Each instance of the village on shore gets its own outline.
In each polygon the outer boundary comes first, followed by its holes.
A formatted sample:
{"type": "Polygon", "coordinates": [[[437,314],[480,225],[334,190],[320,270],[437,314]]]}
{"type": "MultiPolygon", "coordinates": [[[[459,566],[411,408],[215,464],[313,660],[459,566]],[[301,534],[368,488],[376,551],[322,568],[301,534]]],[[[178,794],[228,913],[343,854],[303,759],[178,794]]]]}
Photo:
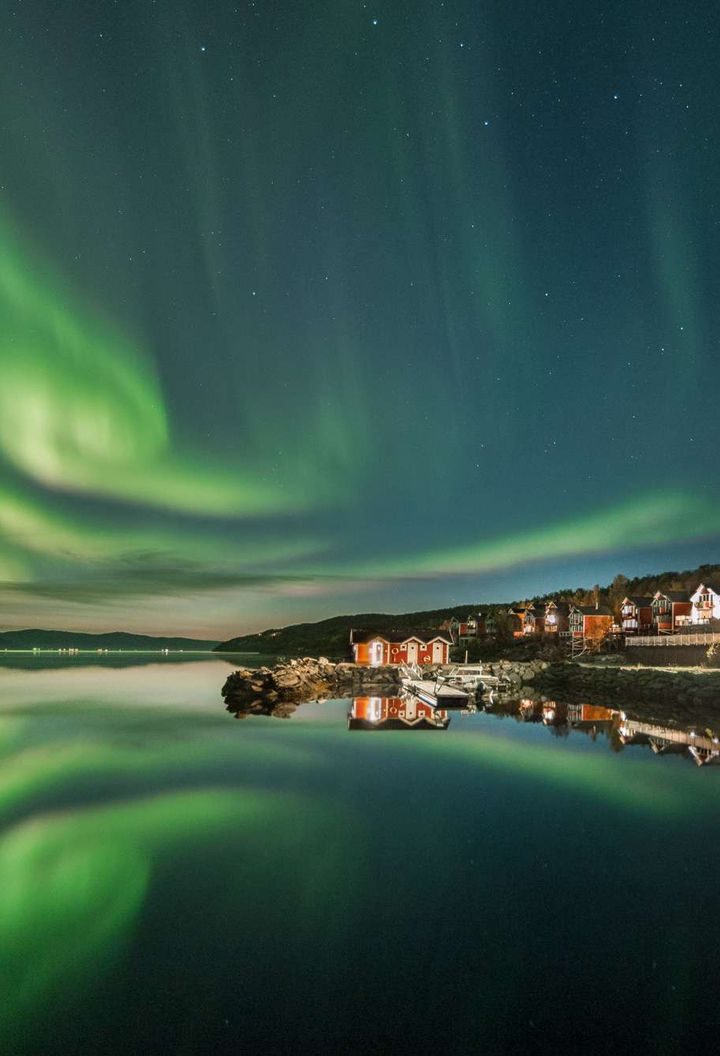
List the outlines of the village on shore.
{"type": "Polygon", "coordinates": [[[679,645],[700,645],[708,647],[720,641],[720,584],[701,582],[694,591],[658,591],[652,596],[629,595],[623,598],[616,610],[596,599],[594,604],[580,605],[566,601],[531,602],[499,611],[488,608],[469,613],[465,619],[454,617],[442,621],[438,627],[420,630],[415,628],[395,629],[352,628],[350,632],[350,646],[355,664],[375,666],[394,664],[446,664],[450,662],[451,652],[499,639],[528,639],[565,647],[571,656],[620,648],[628,638],[635,646],[679,645]]]}

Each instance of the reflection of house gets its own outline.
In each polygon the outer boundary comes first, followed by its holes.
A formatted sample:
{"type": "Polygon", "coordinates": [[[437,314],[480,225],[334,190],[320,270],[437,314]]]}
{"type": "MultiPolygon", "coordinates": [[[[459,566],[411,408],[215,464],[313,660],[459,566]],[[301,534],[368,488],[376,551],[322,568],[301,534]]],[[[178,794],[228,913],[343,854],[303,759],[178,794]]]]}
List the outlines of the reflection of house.
{"type": "Polygon", "coordinates": [[[544,632],[545,622],[545,606],[539,603],[535,603],[527,608],[524,613],[523,624],[523,633],[525,636],[534,635],[540,635],[544,632]]]}
{"type": "Polygon", "coordinates": [[[350,643],[353,651],[354,661],[358,664],[374,666],[389,664],[417,663],[422,664],[447,664],[449,659],[449,650],[452,640],[451,632],[435,630],[422,631],[411,629],[376,632],[353,628],[350,633],[350,643]]]}
{"type": "Polygon", "coordinates": [[[446,729],[450,721],[446,711],[436,708],[409,694],[407,698],[395,697],[362,697],[354,699],[348,717],[348,725],[350,729],[372,730],[377,729],[446,729]]]}
{"type": "Polygon", "coordinates": [[[643,596],[628,596],[623,599],[621,607],[621,622],[623,634],[629,635],[642,634],[652,629],[653,622],[652,615],[652,598],[643,596]]]}
{"type": "Polygon", "coordinates": [[[582,606],[571,605],[569,616],[569,629],[573,638],[595,641],[599,641],[605,638],[610,631],[613,623],[612,609],[604,605],[582,606]]]}
{"type": "Polygon", "coordinates": [[[543,724],[547,726],[561,726],[565,724],[566,720],[566,706],[561,702],[551,700],[543,702],[541,711],[543,724]]]}
{"type": "Polygon", "coordinates": [[[693,605],[687,592],[683,591],[669,591],[665,593],[658,591],[654,596],[651,604],[653,623],[658,633],[672,633],[680,627],[691,623],[693,605]]]}
{"type": "Polygon", "coordinates": [[[542,707],[540,702],[530,698],[522,698],[519,703],[518,714],[522,721],[527,722],[532,722],[537,721],[541,718],[542,707]]]}
{"type": "Polygon", "coordinates": [[[701,583],[690,599],[692,603],[691,622],[695,624],[707,623],[713,620],[720,620],[720,587],[707,583],[701,583]]]}
{"type": "Polygon", "coordinates": [[[569,623],[569,603],[551,601],[546,604],[545,609],[544,631],[546,635],[563,635],[568,631],[569,623]]]}
{"type": "Polygon", "coordinates": [[[567,705],[567,723],[574,729],[583,730],[593,733],[600,729],[609,729],[612,725],[617,712],[603,706],[584,703],[567,705]]]}

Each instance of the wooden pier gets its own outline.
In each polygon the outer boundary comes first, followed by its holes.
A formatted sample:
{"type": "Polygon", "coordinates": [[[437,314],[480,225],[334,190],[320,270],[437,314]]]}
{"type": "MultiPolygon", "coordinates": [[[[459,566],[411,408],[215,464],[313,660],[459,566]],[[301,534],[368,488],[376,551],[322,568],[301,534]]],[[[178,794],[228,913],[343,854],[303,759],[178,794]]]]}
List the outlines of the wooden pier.
{"type": "Polygon", "coordinates": [[[618,730],[622,742],[626,744],[639,743],[647,743],[655,754],[666,754],[672,752],[688,752],[699,767],[711,763],[720,763],[720,742],[717,738],[691,731],[681,730],[624,718],[618,730]]]}

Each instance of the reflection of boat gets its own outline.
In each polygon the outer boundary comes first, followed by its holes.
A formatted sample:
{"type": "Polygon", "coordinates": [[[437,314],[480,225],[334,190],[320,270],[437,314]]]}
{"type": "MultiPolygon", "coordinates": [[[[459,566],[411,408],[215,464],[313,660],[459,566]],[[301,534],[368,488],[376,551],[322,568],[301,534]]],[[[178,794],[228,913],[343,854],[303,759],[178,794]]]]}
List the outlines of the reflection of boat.
{"type": "Polygon", "coordinates": [[[350,730],[401,729],[414,729],[439,730],[448,728],[450,720],[445,710],[441,710],[418,698],[409,694],[402,697],[364,697],[354,698],[348,716],[348,726],[350,730]]]}

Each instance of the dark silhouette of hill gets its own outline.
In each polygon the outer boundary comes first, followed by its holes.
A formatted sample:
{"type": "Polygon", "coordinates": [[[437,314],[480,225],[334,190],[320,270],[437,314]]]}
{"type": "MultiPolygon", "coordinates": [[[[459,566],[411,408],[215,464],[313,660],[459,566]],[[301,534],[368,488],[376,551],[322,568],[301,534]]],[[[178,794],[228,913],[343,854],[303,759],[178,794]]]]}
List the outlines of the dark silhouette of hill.
{"type": "Polygon", "coordinates": [[[212,651],[218,642],[180,637],[160,637],[122,632],[113,632],[97,634],[82,632],[56,630],[28,629],[27,630],[0,632],[0,649],[31,649],[36,648],[47,649],[68,648],[91,649],[154,650],[168,649],[175,650],[212,651]]]}
{"type": "Polygon", "coordinates": [[[255,652],[270,655],[327,655],[334,658],[346,656],[348,650],[350,629],[365,627],[380,631],[394,629],[399,627],[419,630],[437,626],[444,620],[453,616],[465,618],[469,613],[507,608],[507,604],[480,605],[476,603],[431,610],[400,614],[366,613],[337,616],[314,623],[303,623],[281,628],[273,628],[254,634],[239,636],[222,643],[216,647],[217,651],[228,652],[255,652]]]}

